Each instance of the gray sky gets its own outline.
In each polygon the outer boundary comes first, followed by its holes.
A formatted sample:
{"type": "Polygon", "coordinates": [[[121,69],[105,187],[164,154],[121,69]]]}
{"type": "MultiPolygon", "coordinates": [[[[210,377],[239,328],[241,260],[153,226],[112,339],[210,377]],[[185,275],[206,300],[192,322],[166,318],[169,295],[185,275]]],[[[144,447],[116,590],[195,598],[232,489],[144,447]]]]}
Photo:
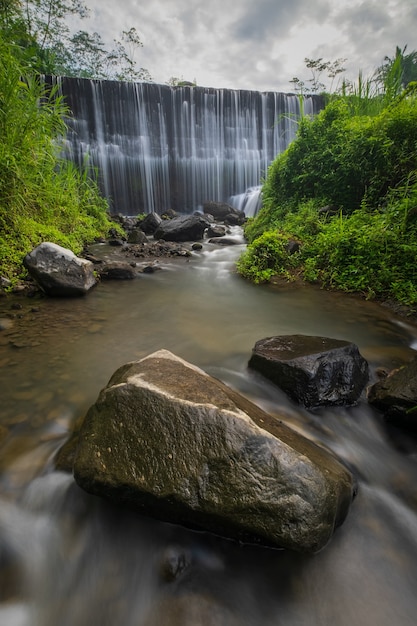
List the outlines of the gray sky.
{"type": "Polygon", "coordinates": [[[143,48],[138,49],[134,57],[138,64],[147,69],[155,82],[166,83],[173,76],[197,82],[198,86],[265,91],[292,91],[291,79],[296,76],[302,79],[311,78],[304,64],[304,57],[333,61],[339,58],[347,59],[345,77],[354,80],[361,68],[366,78],[381,64],[386,55],[393,57],[397,45],[403,48],[407,43],[407,52],[417,50],[417,0],[85,0],[92,14],[78,26],[83,29],[98,32],[108,46],[125,30],[135,27],[143,43],[143,48]]]}

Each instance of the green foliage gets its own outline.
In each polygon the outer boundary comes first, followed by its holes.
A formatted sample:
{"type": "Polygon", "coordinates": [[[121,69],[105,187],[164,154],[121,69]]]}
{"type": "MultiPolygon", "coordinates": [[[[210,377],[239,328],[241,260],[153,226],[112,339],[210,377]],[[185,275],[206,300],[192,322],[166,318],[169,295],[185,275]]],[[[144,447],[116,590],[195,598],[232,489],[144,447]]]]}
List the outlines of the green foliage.
{"type": "Polygon", "coordinates": [[[20,273],[22,258],[33,246],[46,239],[68,247],[78,254],[84,243],[107,233],[110,223],[107,214],[107,203],[100,195],[94,181],[71,164],[60,159],[61,142],[65,132],[64,116],[68,113],[65,105],[54,89],[50,89],[38,78],[25,70],[13,54],[14,48],[2,42],[0,46],[0,274],[12,279],[20,273]]]}
{"type": "Polygon", "coordinates": [[[296,256],[289,253],[288,245],[290,241],[291,237],[276,230],[274,231],[268,231],[255,239],[248,247],[246,251],[240,258],[237,263],[237,269],[240,274],[256,283],[268,282],[273,275],[279,275],[291,278],[290,270],[295,264],[294,260],[296,256]]]}
{"type": "Polygon", "coordinates": [[[417,256],[417,84],[412,82],[403,90],[403,56],[397,54],[385,72],[382,82],[364,81],[360,73],[355,89],[345,84],[342,95],[329,97],[327,107],[314,119],[303,117],[300,121],[296,140],[270,166],[262,189],[263,207],[256,218],[249,221],[244,231],[249,242],[247,251],[239,261],[238,269],[243,276],[256,281],[270,279],[274,273],[289,271],[326,287],[364,294],[368,298],[389,298],[408,305],[417,305],[417,273],[415,260],[417,256]],[[274,240],[279,232],[281,237],[293,237],[302,243],[299,253],[290,257],[289,263],[283,260],[282,251],[268,245],[266,254],[264,241],[274,240]]]}
{"type": "Polygon", "coordinates": [[[136,66],[135,55],[138,48],[143,46],[135,27],[122,31],[120,39],[113,40],[113,47],[108,50],[97,32],[92,33],[82,30],[74,33],[70,30],[68,18],[75,16],[82,19],[88,17],[89,10],[83,0],[27,0],[20,2],[12,0],[4,0],[0,5],[0,31],[3,39],[17,46],[15,53],[25,65],[37,73],[121,80],[152,80],[148,70],[136,66]]]}
{"type": "Polygon", "coordinates": [[[281,248],[277,251],[269,244],[265,255],[263,241],[275,240],[277,230],[268,230],[253,240],[239,261],[238,270],[243,276],[255,282],[268,281],[273,276],[291,268],[293,273],[300,275],[307,281],[320,283],[323,287],[364,294],[368,298],[389,298],[408,305],[417,304],[417,266],[415,262],[417,255],[417,173],[401,187],[387,195],[387,205],[383,209],[370,211],[363,207],[349,215],[338,214],[334,215],[319,211],[311,202],[301,205],[295,210],[286,214],[280,222],[280,242],[292,237],[302,242],[299,252],[287,258],[283,257],[281,248]]]}
{"type": "Polygon", "coordinates": [[[347,291],[359,291],[370,297],[378,296],[393,298],[405,304],[415,304],[417,300],[417,270],[415,262],[417,252],[416,225],[408,223],[407,198],[400,201],[394,201],[383,211],[368,212],[363,210],[354,212],[351,216],[344,216],[331,220],[323,232],[318,235],[316,239],[309,242],[306,255],[310,260],[309,267],[325,286],[338,288],[347,291]]]}
{"type": "Polygon", "coordinates": [[[297,138],[282,155],[278,156],[269,168],[266,181],[263,187],[263,205],[274,215],[282,215],[288,210],[307,200],[313,200],[319,205],[332,205],[348,213],[358,209],[364,202],[376,206],[382,202],[388,190],[402,183],[417,166],[417,108],[415,95],[410,94],[408,98],[401,98],[374,117],[352,115],[349,102],[342,98],[334,100],[313,120],[304,117],[300,123],[297,138]]]}
{"type": "Polygon", "coordinates": [[[388,83],[396,87],[396,94],[400,93],[401,90],[406,88],[410,83],[417,80],[417,50],[406,55],[407,45],[406,44],[402,50],[397,45],[394,57],[386,56],[382,65],[376,70],[376,80],[383,84],[388,83]]]}
{"type": "Polygon", "coordinates": [[[330,85],[327,89],[328,94],[333,92],[334,78],[345,71],[343,64],[347,60],[342,58],[337,59],[333,62],[329,61],[325,61],[321,58],[315,59],[305,58],[304,60],[307,68],[309,69],[311,77],[305,81],[297,77],[288,82],[292,83],[296,92],[302,95],[309,93],[317,94],[326,91],[326,86],[322,81],[323,72],[331,80],[330,85]]]}

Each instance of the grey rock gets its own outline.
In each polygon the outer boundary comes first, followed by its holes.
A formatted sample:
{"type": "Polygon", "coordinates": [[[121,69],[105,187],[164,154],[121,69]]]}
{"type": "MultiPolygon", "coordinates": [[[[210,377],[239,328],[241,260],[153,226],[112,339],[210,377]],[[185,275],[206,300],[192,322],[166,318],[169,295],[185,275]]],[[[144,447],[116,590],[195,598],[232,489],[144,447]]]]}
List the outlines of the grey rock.
{"type": "Polygon", "coordinates": [[[215,244],[221,246],[231,246],[240,244],[242,242],[236,239],[228,237],[221,237],[217,236],[208,240],[208,243],[215,244]]]}
{"type": "Polygon", "coordinates": [[[50,242],[43,242],[25,256],[23,263],[32,277],[46,294],[53,296],[76,296],[85,295],[97,282],[94,272],[94,265],[90,261],[77,257],[72,251],[50,242]]]}
{"type": "Polygon", "coordinates": [[[137,275],[135,268],[131,264],[124,262],[115,261],[113,262],[104,263],[102,267],[100,267],[100,275],[101,279],[106,280],[130,280],[134,279],[137,275]]]}
{"type": "Polygon", "coordinates": [[[138,228],[134,228],[129,232],[128,237],[128,243],[133,244],[139,244],[146,243],[148,240],[146,235],[142,229],[138,228]]]}
{"type": "Polygon", "coordinates": [[[144,233],[148,235],[153,235],[156,230],[162,222],[162,219],[157,213],[153,212],[148,214],[140,221],[139,226],[144,233]]]}
{"type": "MultiPolygon", "coordinates": [[[[146,515],[239,540],[315,553],[325,546],[348,513],[354,489],[352,475],[329,452],[320,448],[203,371],[165,350],[161,350],[138,361],[126,364],[117,370],[85,417],[75,446],[74,475],[76,483],[88,492],[134,507],[146,515]]],[[[73,443],[65,456],[72,455],[73,443]]]]}
{"type": "Polygon", "coordinates": [[[210,225],[207,232],[207,236],[212,238],[217,237],[221,237],[225,236],[227,231],[225,226],[221,224],[213,224],[211,225],[210,225]]]}
{"type": "Polygon", "coordinates": [[[396,424],[401,427],[405,427],[411,430],[417,431],[417,356],[407,364],[389,373],[387,377],[370,386],[368,390],[368,402],[382,412],[388,421],[396,424]]]}
{"type": "Polygon", "coordinates": [[[259,372],[287,393],[291,398],[309,408],[327,405],[349,405],[357,402],[368,380],[368,363],[360,354],[357,346],[350,342],[331,338],[299,335],[285,335],[265,338],[255,343],[248,366],[259,372]]]}
{"type": "Polygon", "coordinates": [[[219,202],[211,201],[203,204],[203,209],[204,213],[210,214],[214,217],[216,221],[224,221],[229,224],[243,224],[246,219],[244,212],[237,209],[224,202],[219,202]]]}
{"type": "Polygon", "coordinates": [[[201,240],[208,225],[208,223],[204,216],[200,214],[194,214],[192,215],[185,215],[161,222],[154,234],[154,239],[161,239],[167,241],[183,242],[188,241],[196,241],[201,240]]]}

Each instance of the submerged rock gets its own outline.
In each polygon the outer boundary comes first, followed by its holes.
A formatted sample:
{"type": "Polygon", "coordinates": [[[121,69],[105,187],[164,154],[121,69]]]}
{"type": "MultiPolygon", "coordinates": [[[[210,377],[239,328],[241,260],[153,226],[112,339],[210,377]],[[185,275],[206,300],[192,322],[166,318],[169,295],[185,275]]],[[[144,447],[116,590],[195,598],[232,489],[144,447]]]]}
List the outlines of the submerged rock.
{"type": "Polygon", "coordinates": [[[393,371],[385,378],[372,385],[368,390],[368,402],[382,412],[387,420],[401,427],[405,427],[410,430],[417,431],[417,356],[407,364],[400,368],[393,371]]]}
{"type": "Polygon", "coordinates": [[[239,540],[303,551],[315,552],[324,547],[347,514],[353,495],[353,480],[350,472],[329,453],[287,427],[214,378],[167,351],[161,350],[138,361],[126,364],[117,370],[86,415],[75,445],[74,475],[77,483],[88,492],[134,507],[146,515],[239,540]]]}
{"type": "Polygon", "coordinates": [[[137,275],[135,268],[130,263],[114,261],[110,262],[104,263],[100,270],[100,277],[105,280],[130,280],[134,279],[137,275]]]}
{"type": "Polygon", "coordinates": [[[43,242],[25,256],[23,263],[29,273],[45,293],[52,296],[78,296],[85,295],[97,282],[94,272],[94,264],[88,260],[77,257],[72,251],[50,242],[43,242]]]}
{"type": "Polygon", "coordinates": [[[324,405],[347,405],[354,404],[360,396],[368,380],[368,363],[360,354],[356,345],[350,342],[330,338],[299,335],[286,335],[265,338],[256,342],[248,366],[257,371],[277,385],[294,400],[309,408],[324,405]]]}

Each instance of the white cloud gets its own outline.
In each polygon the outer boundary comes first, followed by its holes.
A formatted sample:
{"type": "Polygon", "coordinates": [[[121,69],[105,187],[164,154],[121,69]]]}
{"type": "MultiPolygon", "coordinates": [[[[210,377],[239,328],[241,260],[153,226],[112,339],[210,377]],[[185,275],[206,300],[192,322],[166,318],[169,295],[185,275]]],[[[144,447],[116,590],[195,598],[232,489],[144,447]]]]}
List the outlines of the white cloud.
{"type": "Polygon", "coordinates": [[[165,83],[173,75],[189,80],[196,79],[199,85],[222,88],[289,91],[291,77],[309,78],[304,65],[304,58],[322,58],[332,61],[338,58],[347,58],[348,78],[356,78],[359,68],[370,73],[381,63],[385,55],[393,56],[397,45],[413,50],[417,23],[417,7],[414,0],[390,0],[384,3],[374,0],[319,0],[313,3],[309,0],[244,0],[232,2],[221,0],[155,0],[151,3],[135,0],[129,0],[117,3],[112,0],[85,0],[91,11],[91,18],[80,25],[84,30],[97,31],[108,44],[120,36],[122,30],[135,26],[144,45],[137,53],[138,64],[148,69],[156,82],[165,83]]]}

